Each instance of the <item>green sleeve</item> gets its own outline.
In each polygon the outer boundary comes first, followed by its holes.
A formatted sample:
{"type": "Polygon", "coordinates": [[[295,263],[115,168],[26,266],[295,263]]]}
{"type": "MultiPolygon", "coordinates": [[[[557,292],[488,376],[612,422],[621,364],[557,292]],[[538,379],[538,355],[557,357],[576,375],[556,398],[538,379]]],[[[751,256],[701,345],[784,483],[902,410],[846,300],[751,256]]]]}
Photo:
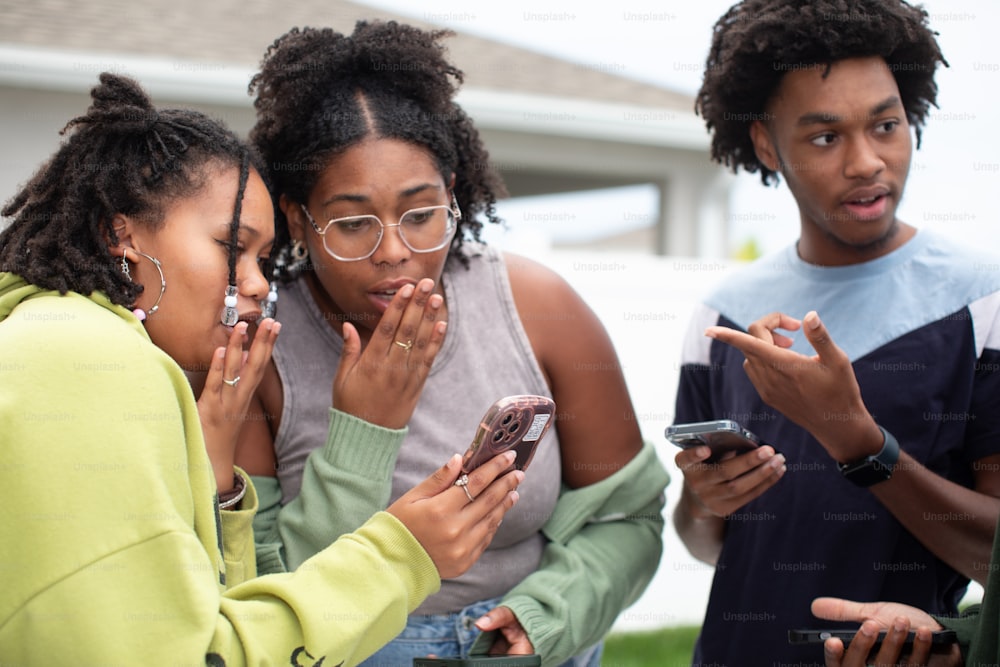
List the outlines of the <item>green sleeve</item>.
{"type": "MultiPolygon", "coordinates": [[[[536,653],[543,656],[543,666],[558,665],[602,639],[623,609],[636,601],[650,581],[658,566],[662,550],[664,490],[670,478],[648,442],[641,452],[620,471],[600,482],[575,490],[563,489],[552,516],[542,529],[549,539],[539,568],[506,595],[500,604],[512,610],[527,633],[536,653]]],[[[493,633],[485,633],[477,639],[472,652],[485,652],[493,642],[493,633]]]]}
{"type": "Polygon", "coordinates": [[[391,492],[392,473],[398,453],[407,429],[386,429],[337,410],[331,409],[327,443],[307,456],[299,495],[284,506],[280,505],[281,493],[275,478],[253,477],[260,496],[260,510],[252,523],[257,551],[257,569],[260,574],[291,571],[339,537],[358,528],[375,513],[386,508],[391,492]]]}
{"type": "MultiPolygon", "coordinates": [[[[17,608],[6,611],[0,631],[0,651],[6,664],[42,665],[77,664],[207,664],[233,666],[275,664],[357,664],[404,629],[407,616],[428,595],[436,592],[441,584],[432,561],[405,527],[388,513],[379,513],[362,528],[342,538],[293,573],[257,577],[221,593],[216,569],[191,529],[170,531],[105,555],[100,561],[80,564],[17,608]]],[[[39,550],[43,560],[56,562],[39,550]]],[[[74,563],[68,555],[60,563],[74,563]]]]}
{"type": "MultiPolygon", "coordinates": [[[[245,495],[238,505],[236,510],[221,510],[219,514],[223,548],[222,553],[226,571],[227,585],[231,586],[253,578],[257,575],[253,540],[252,525],[255,513],[258,508],[258,497],[252,482],[248,481],[245,495]]],[[[251,479],[242,469],[235,469],[246,480],[251,479]]]]}
{"type": "Polygon", "coordinates": [[[988,575],[981,604],[971,606],[957,617],[934,617],[941,625],[956,632],[964,660],[964,664],[977,667],[981,666],[1000,665],[1000,525],[995,532],[988,575]]]}
{"type": "Polygon", "coordinates": [[[945,629],[955,630],[965,663],[969,665],[968,659],[969,649],[979,627],[981,605],[975,605],[970,607],[958,616],[933,616],[945,629]]]}

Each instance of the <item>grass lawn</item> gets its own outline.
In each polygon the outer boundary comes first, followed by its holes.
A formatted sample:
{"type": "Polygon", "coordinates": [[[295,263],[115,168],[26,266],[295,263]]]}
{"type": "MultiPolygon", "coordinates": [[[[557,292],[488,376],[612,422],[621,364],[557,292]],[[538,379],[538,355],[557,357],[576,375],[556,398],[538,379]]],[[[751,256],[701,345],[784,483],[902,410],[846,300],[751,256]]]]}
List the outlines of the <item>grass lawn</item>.
{"type": "Polygon", "coordinates": [[[610,635],[606,640],[601,663],[602,667],[690,667],[693,647],[700,629],[696,626],[680,626],[652,631],[610,635]]]}

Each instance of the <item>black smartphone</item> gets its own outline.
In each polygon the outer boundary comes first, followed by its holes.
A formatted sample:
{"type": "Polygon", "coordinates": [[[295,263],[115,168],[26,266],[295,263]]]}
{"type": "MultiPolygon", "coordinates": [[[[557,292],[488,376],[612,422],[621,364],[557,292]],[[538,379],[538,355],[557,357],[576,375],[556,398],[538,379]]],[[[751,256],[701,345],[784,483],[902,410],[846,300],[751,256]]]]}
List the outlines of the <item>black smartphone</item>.
{"type": "MultiPolygon", "coordinates": [[[[858,630],[844,629],[799,629],[788,631],[788,640],[790,644],[820,644],[831,638],[841,638],[846,648],[858,630]]],[[[932,633],[932,645],[946,645],[955,643],[957,639],[956,633],[952,630],[940,630],[932,633]]],[[[887,631],[881,630],[872,650],[879,647],[886,637],[887,631]]],[[[911,647],[915,638],[915,631],[910,631],[904,643],[905,648],[911,647]]]]}
{"type": "Polygon", "coordinates": [[[487,410],[463,459],[462,472],[468,473],[497,455],[510,449],[515,449],[516,457],[511,469],[525,470],[531,462],[538,444],[544,437],[554,420],[556,405],[550,398],[537,395],[514,395],[499,399],[487,410]]]}
{"type": "Polygon", "coordinates": [[[480,655],[474,655],[466,657],[418,658],[413,658],[413,667],[470,667],[474,666],[485,667],[540,667],[542,658],[538,655],[506,655],[502,656],[480,655]]]}
{"type": "Polygon", "coordinates": [[[704,445],[709,446],[712,452],[711,460],[715,460],[727,452],[734,451],[741,453],[752,450],[764,444],[759,438],[735,421],[731,420],[715,420],[703,422],[675,424],[667,427],[665,433],[667,440],[676,445],[683,448],[689,448],[704,445]]]}

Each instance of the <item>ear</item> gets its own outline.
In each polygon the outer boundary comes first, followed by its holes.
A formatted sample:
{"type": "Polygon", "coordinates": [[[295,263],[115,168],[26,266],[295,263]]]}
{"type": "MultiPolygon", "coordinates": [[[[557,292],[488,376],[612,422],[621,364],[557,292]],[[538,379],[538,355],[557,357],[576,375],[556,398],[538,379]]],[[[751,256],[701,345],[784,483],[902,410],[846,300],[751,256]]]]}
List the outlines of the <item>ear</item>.
{"type": "Polygon", "coordinates": [[[761,120],[755,120],[751,123],[750,130],[751,140],[754,146],[756,156],[763,165],[772,171],[776,172],[780,172],[780,162],[774,141],[767,126],[761,120]]]}
{"type": "Polygon", "coordinates": [[[453,192],[456,181],[456,173],[452,172],[448,180],[447,189],[453,192]]]}
{"type": "Polygon", "coordinates": [[[279,198],[279,207],[283,213],[288,223],[289,233],[292,240],[296,240],[304,242],[306,239],[306,231],[305,227],[309,224],[301,207],[298,203],[292,201],[283,194],[279,198]]]}
{"type": "Polygon", "coordinates": [[[113,244],[110,238],[106,239],[111,255],[117,257],[121,257],[125,255],[126,249],[134,249],[134,238],[136,230],[136,225],[130,218],[121,214],[115,214],[112,220],[111,226],[117,239],[117,243],[113,244]]]}

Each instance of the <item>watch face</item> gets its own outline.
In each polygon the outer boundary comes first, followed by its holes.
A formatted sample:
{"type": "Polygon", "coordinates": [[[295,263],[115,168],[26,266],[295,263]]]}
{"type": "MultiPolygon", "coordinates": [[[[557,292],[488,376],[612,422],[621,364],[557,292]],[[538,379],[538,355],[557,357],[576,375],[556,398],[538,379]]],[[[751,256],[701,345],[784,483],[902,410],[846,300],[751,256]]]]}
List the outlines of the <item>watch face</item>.
{"type": "Polygon", "coordinates": [[[885,465],[879,461],[874,459],[867,459],[859,463],[851,465],[845,465],[841,467],[841,471],[845,478],[857,485],[863,487],[868,487],[880,482],[890,479],[892,474],[892,468],[885,465]]]}

